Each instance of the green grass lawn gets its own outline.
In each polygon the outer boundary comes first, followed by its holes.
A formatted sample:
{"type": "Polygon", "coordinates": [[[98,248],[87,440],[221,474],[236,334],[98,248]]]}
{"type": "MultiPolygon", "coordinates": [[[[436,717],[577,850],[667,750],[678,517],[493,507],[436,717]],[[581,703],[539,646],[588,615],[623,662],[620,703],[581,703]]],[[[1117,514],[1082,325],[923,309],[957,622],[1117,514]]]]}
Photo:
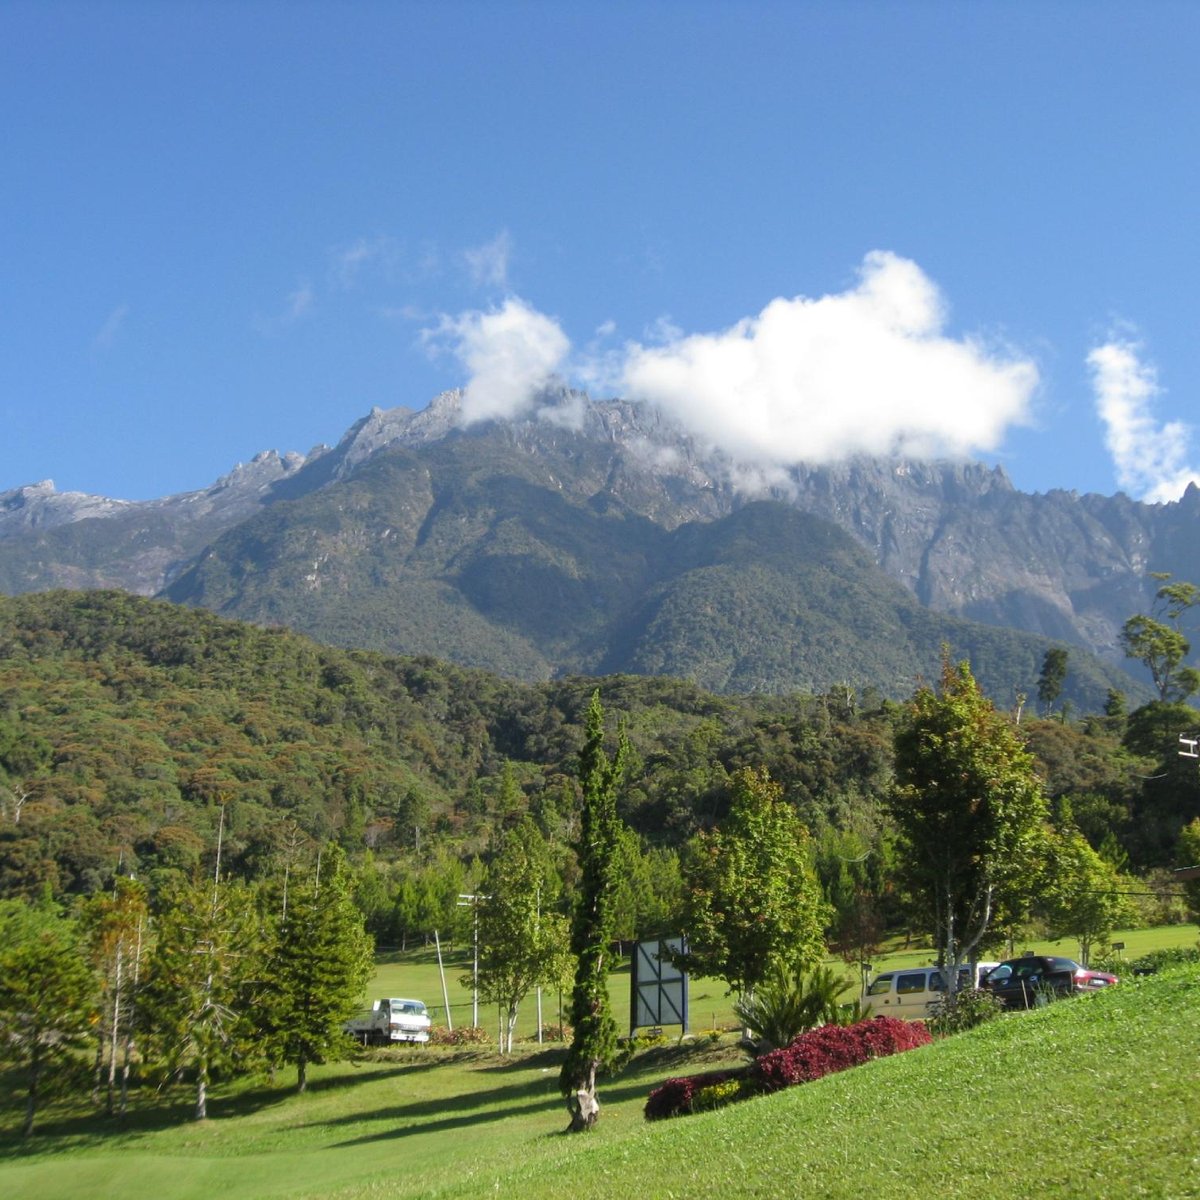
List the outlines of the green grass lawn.
{"type": "MultiPolygon", "coordinates": [[[[188,1096],[137,1096],[135,1113],[123,1128],[63,1102],[48,1107],[39,1133],[24,1144],[11,1135],[20,1113],[9,1108],[0,1138],[0,1194],[5,1200],[120,1197],[124,1200],[363,1198],[519,1196],[526,1200],[544,1197],[795,1195],[973,1196],[1018,1190],[1056,1196],[1200,1197],[1200,1091],[1200,970],[1191,969],[1120,984],[1111,990],[1028,1013],[1012,1014],[971,1033],[789,1091],[705,1115],[649,1125],[641,1117],[647,1093],[662,1079],[738,1060],[733,1036],[647,1050],[601,1087],[601,1124],[588,1137],[561,1137],[568,1118],[556,1087],[561,1050],[525,1045],[511,1061],[480,1050],[403,1047],[373,1053],[367,1061],[316,1068],[307,1095],[294,1095],[284,1075],[273,1088],[251,1080],[215,1088],[207,1123],[188,1122],[188,1096]]],[[[411,983],[429,975],[428,962],[382,963],[381,978],[402,981],[392,994],[429,994],[411,983]]]]}

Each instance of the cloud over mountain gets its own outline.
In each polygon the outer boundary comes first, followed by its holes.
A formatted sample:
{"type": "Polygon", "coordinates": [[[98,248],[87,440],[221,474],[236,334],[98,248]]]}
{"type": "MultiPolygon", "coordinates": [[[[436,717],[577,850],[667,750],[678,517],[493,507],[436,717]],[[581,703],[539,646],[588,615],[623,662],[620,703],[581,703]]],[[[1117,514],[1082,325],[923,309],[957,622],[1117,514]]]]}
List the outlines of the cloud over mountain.
{"type": "Polygon", "coordinates": [[[1039,373],[1033,363],[945,333],[945,307],[937,288],[914,262],[878,250],[865,257],[857,286],[836,295],[772,300],[757,317],[746,317],[724,332],[679,336],[658,347],[630,346],[622,374],[626,394],[649,401],[670,412],[694,432],[741,460],[772,463],[827,463],[858,453],[961,457],[998,447],[1009,427],[1025,420],[1039,373]]]}
{"type": "Polygon", "coordinates": [[[532,407],[535,392],[558,373],[653,404],[676,419],[697,438],[729,453],[736,461],[767,466],[831,462],[859,453],[962,457],[998,448],[1010,427],[1026,420],[1039,373],[1032,361],[973,338],[947,335],[945,305],[939,290],[915,262],[877,250],[864,258],[856,285],[843,292],[819,297],[779,298],[724,331],[690,334],[665,325],[656,344],[630,343],[601,357],[592,348],[572,356],[569,340],[557,322],[512,296],[497,310],[444,319],[431,340],[450,344],[469,374],[463,413],[466,420],[522,415],[532,407]]]}

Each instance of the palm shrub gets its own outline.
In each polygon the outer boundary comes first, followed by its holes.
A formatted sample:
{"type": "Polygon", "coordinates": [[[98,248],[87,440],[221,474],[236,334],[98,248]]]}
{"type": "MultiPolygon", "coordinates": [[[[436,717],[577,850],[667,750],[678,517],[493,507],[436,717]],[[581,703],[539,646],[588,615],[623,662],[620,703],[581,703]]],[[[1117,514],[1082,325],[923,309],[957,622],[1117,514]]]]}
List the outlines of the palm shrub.
{"type": "Polygon", "coordinates": [[[808,971],[798,969],[790,972],[777,964],[753,993],[743,997],[734,1006],[734,1012],[753,1036],[752,1044],[754,1057],[791,1043],[799,1034],[822,1025],[847,1023],[847,1010],[838,1002],[851,985],[827,966],[817,966],[808,971]]]}

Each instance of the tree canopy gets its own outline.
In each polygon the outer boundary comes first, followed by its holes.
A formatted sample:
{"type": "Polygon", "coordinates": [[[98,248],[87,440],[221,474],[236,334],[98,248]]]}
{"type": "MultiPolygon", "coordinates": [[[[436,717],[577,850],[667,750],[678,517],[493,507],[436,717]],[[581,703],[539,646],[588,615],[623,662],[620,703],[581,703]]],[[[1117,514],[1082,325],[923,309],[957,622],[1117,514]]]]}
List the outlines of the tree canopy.
{"type": "Polygon", "coordinates": [[[955,664],[945,658],[939,691],[925,686],[917,691],[896,734],[896,779],[889,808],[898,828],[901,875],[935,939],[940,963],[953,968],[973,954],[1003,900],[1011,913],[1031,890],[1047,808],[1031,755],[1024,747],[1013,724],[981,694],[966,662],[955,664]]]}
{"type": "Polygon", "coordinates": [[[775,968],[791,972],[813,965],[824,952],[823,932],[833,912],[823,899],[813,870],[811,838],[792,807],[784,801],[781,788],[764,772],[746,768],[733,776],[734,794],[729,813],[717,829],[699,835],[685,864],[684,926],[688,941],[687,965],[694,971],[722,978],[739,995],[752,995],[755,988],[775,968]]]}

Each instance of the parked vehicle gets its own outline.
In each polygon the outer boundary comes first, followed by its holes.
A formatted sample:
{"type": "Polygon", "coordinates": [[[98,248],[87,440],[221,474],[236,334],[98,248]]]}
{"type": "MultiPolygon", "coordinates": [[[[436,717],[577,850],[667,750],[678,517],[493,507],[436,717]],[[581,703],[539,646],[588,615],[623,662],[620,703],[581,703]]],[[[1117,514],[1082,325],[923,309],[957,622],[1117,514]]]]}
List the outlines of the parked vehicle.
{"type": "MultiPolygon", "coordinates": [[[[935,966],[924,966],[884,972],[878,974],[860,996],[861,1007],[872,1015],[882,1015],[910,1019],[925,1019],[936,1014],[945,994],[945,971],[935,966]]],[[[979,985],[981,978],[997,965],[994,961],[971,965],[963,963],[959,969],[959,990],[979,985]]]]}
{"type": "Polygon", "coordinates": [[[1006,1007],[1020,1009],[1034,1007],[1056,997],[1084,994],[1118,983],[1117,977],[1108,973],[1086,969],[1072,959],[1054,956],[1027,955],[1020,958],[1002,961],[992,969],[983,982],[983,986],[1001,999],[1006,1007]]]}
{"type": "Polygon", "coordinates": [[[392,1042],[428,1042],[431,1021],[425,1004],[421,1000],[405,998],[385,998],[375,1000],[370,1009],[365,1009],[343,1026],[345,1030],[365,1045],[392,1042]]]}

